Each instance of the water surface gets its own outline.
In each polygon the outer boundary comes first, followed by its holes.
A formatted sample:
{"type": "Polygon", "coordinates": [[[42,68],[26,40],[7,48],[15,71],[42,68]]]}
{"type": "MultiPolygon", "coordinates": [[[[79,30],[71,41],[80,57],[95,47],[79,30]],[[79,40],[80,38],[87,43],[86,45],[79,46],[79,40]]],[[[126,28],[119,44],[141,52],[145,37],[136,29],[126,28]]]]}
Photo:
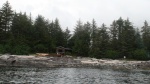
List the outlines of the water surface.
{"type": "Polygon", "coordinates": [[[100,69],[82,68],[28,68],[6,67],[0,67],[0,83],[5,83],[20,84],[24,83],[25,84],[150,84],[150,71],[134,70],[123,70],[125,71],[119,70],[112,70],[100,69]]]}

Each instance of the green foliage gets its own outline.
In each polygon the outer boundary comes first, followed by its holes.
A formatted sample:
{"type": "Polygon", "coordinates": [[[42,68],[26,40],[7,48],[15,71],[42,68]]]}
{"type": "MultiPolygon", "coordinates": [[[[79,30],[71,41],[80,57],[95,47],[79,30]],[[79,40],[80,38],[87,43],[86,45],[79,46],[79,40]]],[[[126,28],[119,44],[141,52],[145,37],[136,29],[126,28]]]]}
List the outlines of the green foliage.
{"type": "Polygon", "coordinates": [[[148,60],[148,56],[146,50],[142,49],[136,49],[138,50],[134,50],[132,53],[133,55],[133,59],[142,60],[148,60]]]}
{"type": "Polygon", "coordinates": [[[4,54],[5,52],[5,47],[2,45],[0,45],[0,54],[4,54]]]}
{"type": "Polygon", "coordinates": [[[53,45],[57,47],[58,46],[65,46],[66,41],[65,43],[66,39],[65,36],[62,30],[58,19],[56,18],[54,22],[52,21],[49,26],[49,29],[48,27],[50,37],[52,40],[53,45]]]}
{"type": "Polygon", "coordinates": [[[111,49],[116,50],[118,50],[119,46],[118,45],[118,31],[120,31],[116,28],[118,28],[117,22],[116,24],[116,21],[112,21],[114,22],[111,24],[110,31],[110,35],[111,33],[110,38],[110,45],[111,49]]]}
{"type": "Polygon", "coordinates": [[[1,54],[10,53],[12,49],[12,46],[7,44],[5,45],[0,45],[0,52],[1,54]]]}
{"type": "Polygon", "coordinates": [[[98,27],[95,20],[91,22],[83,23],[79,20],[76,25],[73,34],[70,34],[70,30],[67,28],[64,32],[61,28],[61,26],[59,22],[59,19],[51,20],[45,19],[42,15],[38,15],[36,19],[32,21],[31,13],[29,17],[26,13],[16,13],[12,10],[10,5],[7,0],[0,9],[0,53],[22,54],[26,54],[40,52],[46,52],[46,53],[50,52],[54,53],[57,46],[62,46],[74,49],[73,50],[74,54],[82,56],[87,56],[99,58],[112,58],[110,59],[123,58],[124,55],[125,57],[133,59],[144,60],[148,59],[149,54],[145,51],[150,51],[150,28],[147,21],[144,22],[144,26],[142,27],[142,31],[136,30],[132,24],[128,19],[125,20],[120,17],[118,20],[114,20],[111,25],[112,26],[108,27],[104,24],[101,25],[103,26],[98,27]]]}
{"type": "Polygon", "coordinates": [[[64,42],[65,46],[65,47],[69,47],[68,44],[71,36],[70,31],[67,27],[66,30],[64,32],[64,38],[65,44],[64,42]]]}
{"type": "Polygon", "coordinates": [[[13,49],[11,54],[22,55],[28,55],[30,52],[30,47],[29,47],[26,45],[18,45],[14,46],[14,49],[13,49]]]}
{"type": "Polygon", "coordinates": [[[74,34],[72,38],[74,38],[74,42],[73,49],[74,52],[78,54],[76,55],[84,56],[88,56],[89,52],[90,40],[90,30],[91,28],[89,23],[87,21],[87,23],[83,25],[81,21],[79,20],[77,23],[74,34]]]}
{"type": "Polygon", "coordinates": [[[26,45],[20,45],[12,46],[9,44],[5,44],[7,45],[0,45],[0,53],[3,54],[7,53],[20,55],[25,54],[26,55],[30,53],[30,47],[29,47],[26,45]]]}
{"type": "Polygon", "coordinates": [[[6,40],[10,39],[10,35],[11,31],[10,33],[11,27],[11,23],[13,15],[13,12],[10,5],[8,1],[6,1],[6,4],[5,2],[0,10],[0,43],[2,44],[6,44],[6,40]]]}
{"type": "Polygon", "coordinates": [[[101,54],[101,50],[100,52],[99,48],[93,48],[92,53],[90,51],[90,57],[94,57],[100,59],[98,58],[102,58],[101,54]]]}
{"type": "Polygon", "coordinates": [[[142,39],[140,34],[139,29],[136,30],[135,39],[135,46],[137,49],[141,49],[144,48],[143,45],[142,39]]]}
{"type": "Polygon", "coordinates": [[[108,50],[109,46],[109,36],[107,30],[107,28],[105,24],[101,24],[103,25],[101,26],[99,31],[98,34],[97,38],[98,40],[98,45],[101,52],[102,52],[101,55],[104,55],[105,51],[108,50]]]}
{"type": "Polygon", "coordinates": [[[147,22],[146,20],[144,23],[144,26],[142,28],[142,35],[144,46],[146,50],[150,51],[150,38],[149,40],[150,36],[150,27],[147,22]]]}
{"type": "Polygon", "coordinates": [[[105,54],[105,58],[108,58],[115,59],[119,58],[119,52],[114,50],[107,50],[105,54]]]}
{"type": "Polygon", "coordinates": [[[35,48],[36,52],[47,52],[48,50],[49,49],[42,44],[37,44],[36,46],[35,44],[34,50],[35,48]]]}
{"type": "Polygon", "coordinates": [[[90,35],[91,33],[90,40],[90,52],[89,50],[90,57],[98,57],[100,55],[98,53],[99,49],[97,45],[97,38],[98,34],[97,36],[98,31],[97,33],[98,30],[97,25],[95,20],[93,18],[91,26],[91,31],[90,35]]]}
{"type": "Polygon", "coordinates": [[[5,46],[4,44],[5,52],[6,53],[10,53],[12,49],[12,46],[8,44],[6,44],[5,46]]]}

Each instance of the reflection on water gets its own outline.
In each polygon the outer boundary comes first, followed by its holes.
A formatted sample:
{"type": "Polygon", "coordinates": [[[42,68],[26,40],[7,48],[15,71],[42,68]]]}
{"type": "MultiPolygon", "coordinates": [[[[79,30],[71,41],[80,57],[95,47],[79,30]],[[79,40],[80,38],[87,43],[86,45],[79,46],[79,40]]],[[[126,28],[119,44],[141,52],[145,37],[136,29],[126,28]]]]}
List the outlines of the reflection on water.
{"type": "Polygon", "coordinates": [[[99,69],[81,68],[25,68],[7,67],[0,67],[0,83],[10,83],[15,84],[19,83],[32,84],[150,84],[150,71],[140,71],[136,70],[132,71],[121,71],[99,69]]]}

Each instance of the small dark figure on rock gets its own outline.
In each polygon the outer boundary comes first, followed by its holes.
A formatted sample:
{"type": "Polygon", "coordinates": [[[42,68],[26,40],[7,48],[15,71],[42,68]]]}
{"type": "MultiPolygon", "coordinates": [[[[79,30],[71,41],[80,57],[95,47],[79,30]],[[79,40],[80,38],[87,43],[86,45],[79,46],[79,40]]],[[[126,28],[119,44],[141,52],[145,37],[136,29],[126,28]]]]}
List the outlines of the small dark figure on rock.
{"type": "Polygon", "coordinates": [[[16,62],[16,60],[14,60],[12,61],[11,62],[12,67],[16,62]]]}

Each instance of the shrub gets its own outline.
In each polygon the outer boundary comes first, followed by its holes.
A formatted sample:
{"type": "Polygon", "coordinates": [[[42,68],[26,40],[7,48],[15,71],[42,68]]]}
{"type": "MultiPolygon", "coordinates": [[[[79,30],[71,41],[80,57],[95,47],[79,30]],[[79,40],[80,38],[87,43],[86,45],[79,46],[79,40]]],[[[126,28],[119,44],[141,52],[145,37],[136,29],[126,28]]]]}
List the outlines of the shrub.
{"type": "Polygon", "coordinates": [[[4,47],[5,49],[5,53],[10,53],[12,49],[12,46],[8,44],[7,43],[4,47]]]}
{"type": "Polygon", "coordinates": [[[133,59],[142,60],[147,60],[148,58],[146,50],[142,49],[138,49],[132,52],[133,56],[133,59]]]}
{"type": "Polygon", "coordinates": [[[115,59],[119,58],[119,52],[118,52],[114,50],[107,50],[105,54],[105,58],[115,59]]]}
{"type": "Polygon", "coordinates": [[[5,47],[4,46],[0,44],[0,54],[4,54],[5,52],[5,47]]]}
{"type": "Polygon", "coordinates": [[[11,49],[11,45],[5,44],[7,45],[2,45],[1,43],[0,48],[0,52],[1,54],[10,53],[11,49]]]}
{"type": "Polygon", "coordinates": [[[34,47],[34,48],[36,52],[48,52],[48,48],[46,47],[42,44],[39,44],[34,47]]]}
{"type": "Polygon", "coordinates": [[[26,45],[18,45],[14,47],[12,51],[12,54],[21,55],[28,55],[30,52],[30,47],[29,47],[26,45]]]}

